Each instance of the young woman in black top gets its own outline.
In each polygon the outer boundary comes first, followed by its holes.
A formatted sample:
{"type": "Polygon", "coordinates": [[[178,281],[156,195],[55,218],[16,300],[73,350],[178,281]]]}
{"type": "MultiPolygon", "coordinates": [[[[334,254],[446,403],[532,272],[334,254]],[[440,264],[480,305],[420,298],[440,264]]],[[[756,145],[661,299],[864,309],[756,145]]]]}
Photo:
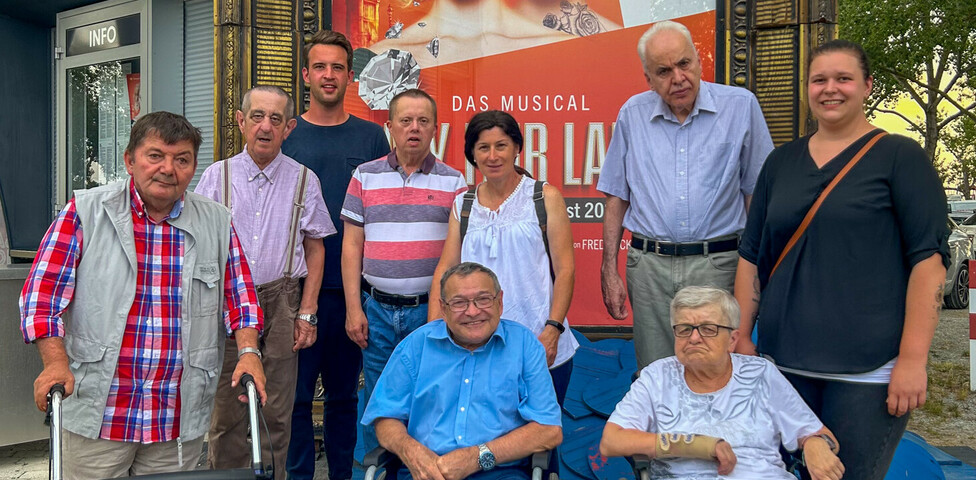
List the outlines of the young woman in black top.
{"type": "Polygon", "coordinates": [[[807,82],[810,110],[820,126],[814,134],[780,146],[770,154],[760,174],[742,240],[735,289],[742,315],[737,352],[763,355],[773,360],[840,442],[840,457],[847,470],[844,478],[883,479],[911,412],[925,402],[928,352],[937,323],[948,256],[945,194],[930,159],[915,141],[898,135],[884,135],[875,143],[830,192],[808,226],[771,275],[780,254],[821,192],[869,141],[883,131],[868,123],[863,107],[873,85],[867,59],[860,45],[837,39],[816,49],[811,56],[807,82]],[[754,323],[758,325],[758,347],[749,341],[754,323]]]}

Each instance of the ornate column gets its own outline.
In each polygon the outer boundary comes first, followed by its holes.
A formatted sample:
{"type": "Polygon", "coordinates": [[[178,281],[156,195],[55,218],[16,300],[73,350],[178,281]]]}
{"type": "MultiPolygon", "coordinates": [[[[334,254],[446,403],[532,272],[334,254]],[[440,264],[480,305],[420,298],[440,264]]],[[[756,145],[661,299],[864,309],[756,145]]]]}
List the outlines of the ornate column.
{"type": "Polygon", "coordinates": [[[833,38],[836,24],[836,0],[725,0],[726,44],[726,76],[728,84],[748,87],[758,98],[775,144],[779,145],[806,133],[812,128],[805,100],[806,60],[811,49],[833,38]]]}
{"type": "MultiPolygon", "coordinates": [[[[227,158],[239,152],[243,145],[243,139],[236,122],[235,113],[240,108],[243,92],[255,85],[274,85],[280,87],[293,96],[299,91],[300,73],[299,31],[304,31],[305,9],[299,8],[292,0],[214,0],[215,12],[215,146],[219,158],[227,158]]],[[[302,102],[299,95],[295,103],[302,102]]]]}

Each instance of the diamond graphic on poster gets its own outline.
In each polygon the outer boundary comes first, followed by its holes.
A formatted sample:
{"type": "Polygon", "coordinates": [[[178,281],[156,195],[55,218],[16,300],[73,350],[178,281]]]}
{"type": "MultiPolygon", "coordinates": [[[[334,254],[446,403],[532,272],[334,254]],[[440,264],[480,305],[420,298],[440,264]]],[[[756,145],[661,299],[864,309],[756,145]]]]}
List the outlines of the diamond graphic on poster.
{"type": "Polygon", "coordinates": [[[402,50],[391,49],[370,59],[360,75],[359,96],[372,109],[388,109],[390,100],[397,94],[411,88],[418,88],[419,82],[420,68],[410,52],[402,50]]]}
{"type": "Polygon", "coordinates": [[[439,53],[439,38],[435,37],[427,44],[426,49],[436,58],[439,53]]]}
{"type": "Polygon", "coordinates": [[[390,39],[396,39],[400,38],[403,29],[403,25],[401,22],[397,22],[389,28],[385,34],[385,38],[390,39]]]}

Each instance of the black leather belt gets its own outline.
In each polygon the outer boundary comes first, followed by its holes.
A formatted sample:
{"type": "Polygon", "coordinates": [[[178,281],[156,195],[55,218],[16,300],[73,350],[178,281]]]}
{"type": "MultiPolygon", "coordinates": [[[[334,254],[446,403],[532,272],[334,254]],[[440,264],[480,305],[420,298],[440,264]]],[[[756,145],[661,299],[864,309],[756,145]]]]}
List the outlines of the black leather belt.
{"type": "Polygon", "coordinates": [[[691,243],[676,243],[662,242],[633,236],[630,247],[643,252],[649,252],[666,256],[681,256],[704,255],[711,253],[718,253],[732,251],[738,249],[739,237],[722,240],[691,243]]]}
{"type": "Polygon", "coordinates": [[[364,279],[361,281],[361,289],[368,294],[375,300],[380,303],[396,306],[419,306],[428,303],[429,299],[428,293],[417,295],[401,295],[384,292],[373,287],[364,279]]]}

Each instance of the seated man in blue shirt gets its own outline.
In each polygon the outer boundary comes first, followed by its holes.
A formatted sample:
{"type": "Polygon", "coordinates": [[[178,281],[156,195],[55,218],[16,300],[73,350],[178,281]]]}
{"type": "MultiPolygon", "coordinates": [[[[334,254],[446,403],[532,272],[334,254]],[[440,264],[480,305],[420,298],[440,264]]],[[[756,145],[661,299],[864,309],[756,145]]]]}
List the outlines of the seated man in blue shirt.
{"type": "Polygon", "coordinates": [[[522,460],[534,453],[553,449],[562,442],[561,415],[547,368],[544,349],[530,330],[517,323],[501,319],[502,293],[496,274],[478,263],[464,262],[449,269],[441,279],[441,306],[446,318],[427,324],[416,330],[398,345],[379,379],[362,419],[364,425],[374,424],[379,442],[403,461],[405,468],[400,470],[398,479],[434,480],[528,478],[522,460]]]}

